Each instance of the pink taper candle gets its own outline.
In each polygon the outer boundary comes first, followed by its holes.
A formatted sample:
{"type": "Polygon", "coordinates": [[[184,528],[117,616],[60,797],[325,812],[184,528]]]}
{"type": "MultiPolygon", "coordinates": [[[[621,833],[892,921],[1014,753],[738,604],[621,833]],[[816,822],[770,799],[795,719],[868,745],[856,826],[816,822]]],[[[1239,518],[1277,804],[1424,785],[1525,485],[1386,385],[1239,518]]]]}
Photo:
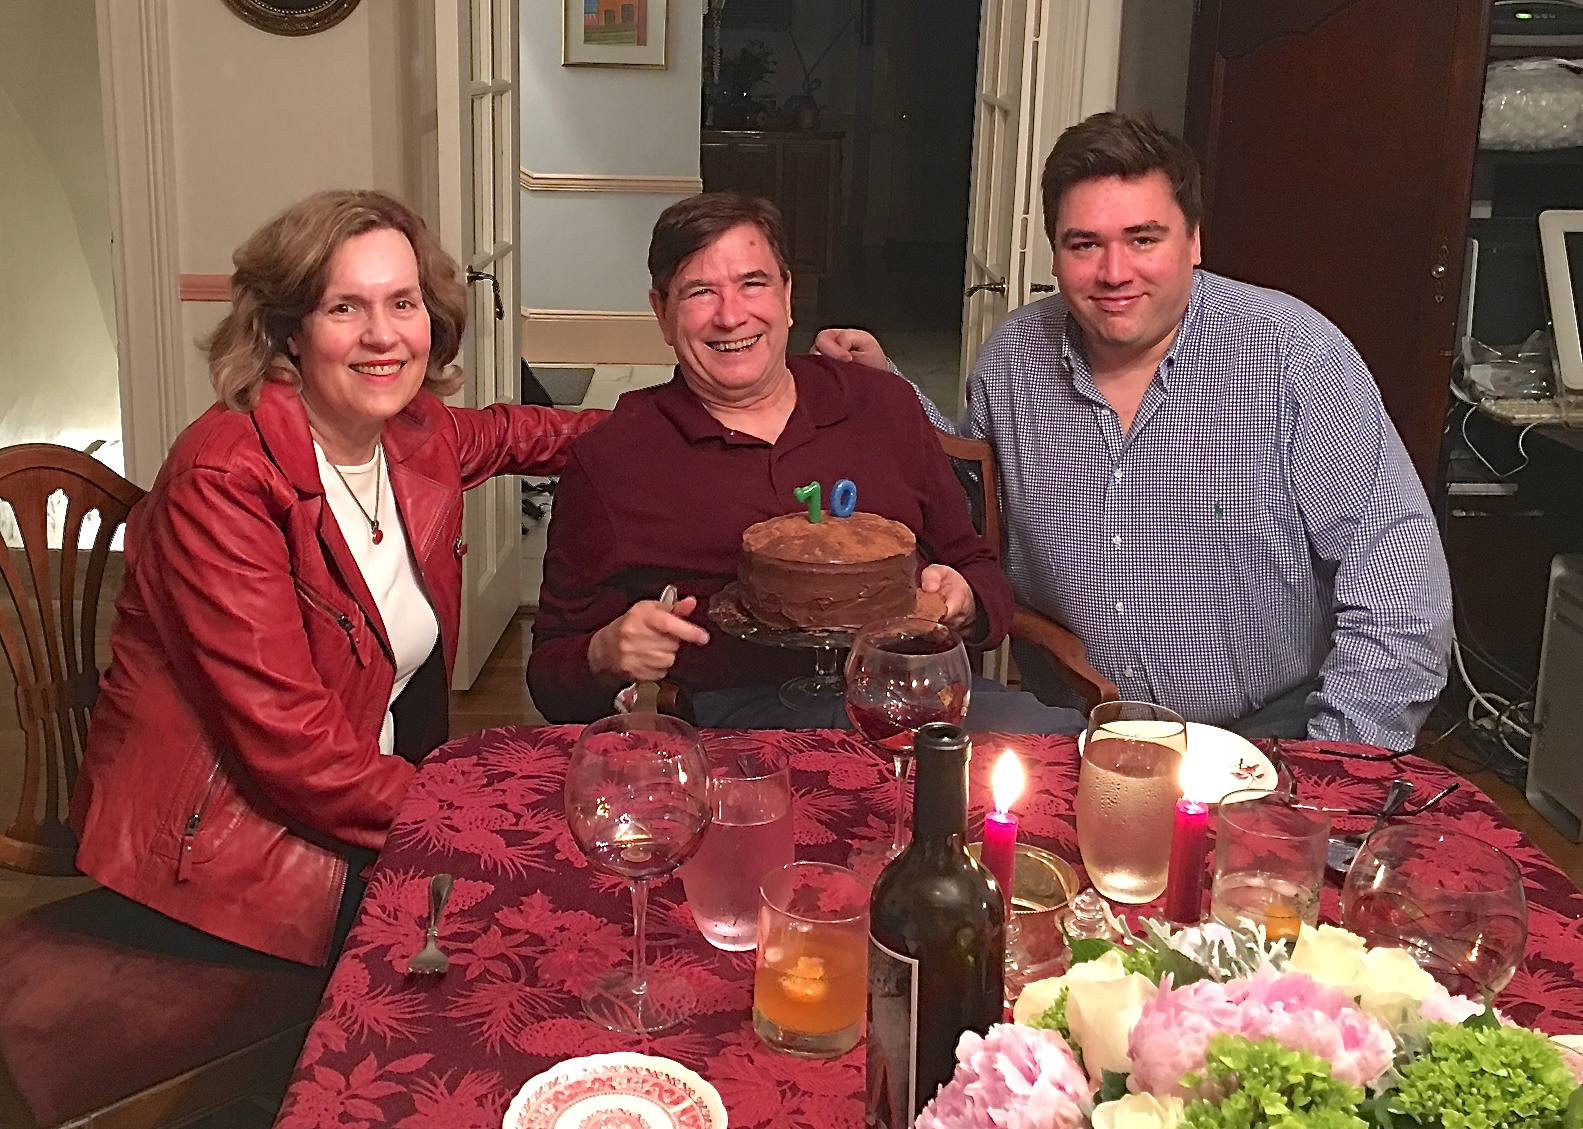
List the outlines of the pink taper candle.
{"type": "Polygon", "coordinates": [[[1185,924],[1197,924],[1202,918],[1202,901],[1207,850],[1208,804],[1184,796],[1176,802],[1167,886],[1165,894],[1165,916],[1169,921],[1185,924]]]}
{"type": "Polygon", "coordinates": [[[1025,774],[1016,756],[1008,750],[998,760],[992,775],[991,787],[994,809],[985,816],[983,837],[982,862],[994,877],[1002,892],[1007,913],[1011,914],[1018,824],[1008,809],[1021,792],[1025,782],[1025,774]]]}

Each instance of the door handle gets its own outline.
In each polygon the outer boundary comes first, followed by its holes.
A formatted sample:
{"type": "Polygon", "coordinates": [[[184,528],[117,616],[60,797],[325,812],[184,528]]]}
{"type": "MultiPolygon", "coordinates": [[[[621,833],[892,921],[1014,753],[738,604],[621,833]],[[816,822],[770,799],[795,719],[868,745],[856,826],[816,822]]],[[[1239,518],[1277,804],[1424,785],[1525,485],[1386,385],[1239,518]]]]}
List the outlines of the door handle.
{"type": "Polygon", "coordinates": [[[1007,282],[1003,279],[974,284],[966,288],[964,292],[964,298],[971,297],[980,292],[992,292],[1004,295],[1007,293],[1007,282]]]}
{"type": "Polygon", "coordinates": [[[495,320],[500,321],[505,319],[505,312],[498,277],[494,274],[469,268],[466,273],[466,280],[469,284],[482,281],[489,281],[493,297],[495,320]]]}
{"type": "Polygon", "coordinates": [[[1037,282],[1030,284],[1029,289],[1031,293],[1053,293],[1058,291],[1059,287],[1053,283],[1042,283],[1037,282]]]}

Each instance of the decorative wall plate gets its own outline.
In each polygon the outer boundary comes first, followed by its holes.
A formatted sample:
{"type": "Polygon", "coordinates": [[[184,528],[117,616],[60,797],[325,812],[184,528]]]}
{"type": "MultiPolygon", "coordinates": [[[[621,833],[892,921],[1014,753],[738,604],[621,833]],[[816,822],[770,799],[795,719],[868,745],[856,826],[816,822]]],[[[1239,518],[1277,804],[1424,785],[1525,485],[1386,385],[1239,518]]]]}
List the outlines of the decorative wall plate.
{"type": "Polygon", "coordinates": [[[340,22],[357,7],[359,0],[223,0],[233,12],[250,25],[275,34],[295,36],[306,35],[322,31],[340,22]]]}

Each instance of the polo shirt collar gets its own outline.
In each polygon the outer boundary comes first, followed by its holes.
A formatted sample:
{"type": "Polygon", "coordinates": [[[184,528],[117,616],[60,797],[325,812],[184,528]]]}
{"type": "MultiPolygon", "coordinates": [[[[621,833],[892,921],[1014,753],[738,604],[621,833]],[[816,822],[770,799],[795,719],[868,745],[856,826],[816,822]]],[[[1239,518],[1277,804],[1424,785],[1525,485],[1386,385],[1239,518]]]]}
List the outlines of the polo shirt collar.
{"type": "MultiPolygon", "coordinates": [[[[797,401],[782,438],[799,431],[803,420],[810,428],[821,428],[842,421],[850,412],[844,387],[830,367],[832,363],[817,357],[791,356],[786,359],[796,387],[797,401]]],[[[725,442],[760,443],[759,439],[730,430],[712,416],[699,398],[688,386],[679,364],[673,370],[672,380],[656,389],[654,404],[690,444],[713,438],[725,442]]]]}

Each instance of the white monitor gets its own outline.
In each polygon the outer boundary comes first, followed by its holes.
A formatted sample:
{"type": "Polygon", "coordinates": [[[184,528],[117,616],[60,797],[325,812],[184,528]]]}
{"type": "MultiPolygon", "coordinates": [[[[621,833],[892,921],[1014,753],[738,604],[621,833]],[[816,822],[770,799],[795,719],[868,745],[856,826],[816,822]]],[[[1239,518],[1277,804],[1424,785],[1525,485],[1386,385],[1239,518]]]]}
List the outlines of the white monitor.
{"type": "Polygon", "coordinates": [[[1583,210],[1546,210],[1539,214],[1541,254],[1557,359],[1557,395],[1583,396],[1583,338],[1580,334],[1580,320],[1583,316],[1583,210]]]}

